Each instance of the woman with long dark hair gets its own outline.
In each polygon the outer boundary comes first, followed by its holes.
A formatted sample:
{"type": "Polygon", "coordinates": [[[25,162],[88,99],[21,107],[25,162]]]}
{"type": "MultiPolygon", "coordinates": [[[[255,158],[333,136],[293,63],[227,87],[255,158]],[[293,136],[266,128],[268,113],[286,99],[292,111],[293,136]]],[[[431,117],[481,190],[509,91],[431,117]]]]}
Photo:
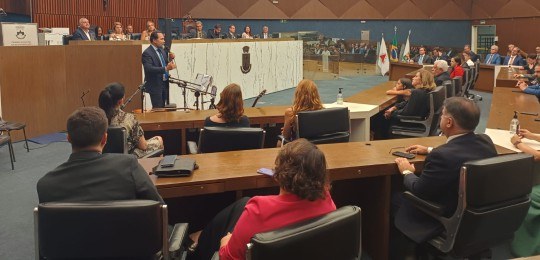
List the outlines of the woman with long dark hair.
{"type": "Polygon", "coordinates": [[[249,127],[250,123],[248,117],[244,115],[242,92],[240,86],[234,83],[232,83],[226,87],[221,93],[219,102],[216,106],[218,113],[205,119],[204,126],[219,126],[242,127],[249,127]]]}
{"type": "Polygon", "coordinates": [[[159,135],[146,140],[144,137],[144,132],[133,114],[124,112],[121,107],[124,102],[125,94],[125,87],[120,83],[115,82],[108,85],[101,92],[99,96],[99,107],[105,111],[110,126],[120,126],[125,128],[128,134],[128,147],[129,153],[134,154],[138,157],[142,157],[148,153],[163,148],[163,140],[159,135]]]}

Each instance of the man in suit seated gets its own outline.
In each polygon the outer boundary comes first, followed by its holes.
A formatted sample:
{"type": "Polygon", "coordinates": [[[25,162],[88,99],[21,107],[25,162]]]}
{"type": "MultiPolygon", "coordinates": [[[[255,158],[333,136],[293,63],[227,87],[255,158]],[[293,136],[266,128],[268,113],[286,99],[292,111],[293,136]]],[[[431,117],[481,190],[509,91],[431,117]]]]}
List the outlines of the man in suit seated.
{"type": "Polygon", "coordinates": [[[88,19],[86,18],[80,18],[79,22],[79,26],[73,34],[72,36],[72,40],[88,40],[92,41],[96,40],[95,33],[93,30],[90,30],[90,24],[88,19]]]}
{"type": "Polygon", "coordinates": [[[526,77],[530,80],[527,82],[522,79],[518,80],[517,86],[525,93],[529,94],[533,94],[540,98],[540,83],[538,79],[540,78],[540,66],[536,66],[535,69],[535,74],[530,75],[536,77],[532,78],[534,77],[526,77]]]}
{"type": "Polygon", "coordinates": [[[497,45],[492,45],[490,50],[490,54],[487,55],[485,59],[485,64],[494,65],[500,65],[501,59],[500,54],[499,56],[498,51],[499,49],[497,45]]]}
{"type": "Polygon", "coordinates": [[[434,62],[434,65],[432,69],[432,73],[434,74],[434,80],[436,84],[436,86],[442,86],[444,81],[450,80],[450,74],[448,71],[448,67],[449,69],[448,63],[444,60],[438,60],[434,62]]]}
{"type": "Polygon", "coordinates": [[[221,39],[221,26],[220,24],[216,24],[214,27],[214,29],[210,29],[207,34],[207,38],[212,39],[221,39]]]}
{"type": "Polygon", "coordinates": [[[514,66],[524,66],[526,65],[526,61],[524,60],[520,54],[520,49],[517,47],[513,47],[512,51],[505,59],[503,65],[514,66]]]}
{"type": "Polygon", "coordinates": [[[269,30],[268,26],[264,25],[266,26],[263,26],[262,31],[260,38],[263,39],[267,39],[272,38],[272,36],[269,32],[269,30]]]}
{"type": "Polygon", "coordinates": [[[409,62],[411,63],[415,63],[420,65],[429,64],[433,64],[433,61],[431,57],[427,54],[426,53],[426,48],[424,47],[420,47],[419,50],[419,54],[418,54],[409,62]]]}
{"type": "MultiPolygon", "coordinates": [[[[421,198],[443,207],[445,216],[451,216],[455,211],[457,206],[460,169],[465,162],[493,157],[498,155],[494,145],[488,136],[475,134],[474,131],[479,122],[480,110],[475,102],[463,97],[453,97],[445,99],[439,125],[444,135],[448,138],[445,144],[435,148],[416,145],[407,148],[406,152],[418,154],[427,154],[421,175],[415,175],[415,167],[406,158],[399,158],[395,159],[400,172],[403,176],[405,189],[421,198]]],[[[441,233],[443,229],[441,224],[415,207],[399,195],[392,200],[395,207],[400,206],[395,216],[395,226],[405,235],[417,243],[422,243],[441,233]]]]}
{"type": "Polygon", "coordinates": [[[433,62],[440,60],[448,60],[448,58],[442,51],[439,47],[435,47],[432,52],[432,58],[433,62]]]}
{"type": "Polygon", "coordinates": [[[464,48],[464,52],[468,54],[473,62],[476,62],[479,58],[479,56],[471,50],[471,46],[469,45],[465,45],[464,48]]]}
{"type": "Polygon", "coordinates": [[[231,24],[229,27],[228,32],[226,34],[226,38],[231,39],[236,39],[237,37],[237,36],[235,32],[235,25],[231,24]]]}
{"type": "Polygon", "coordinates": [[[196,27],[195,29],[191,29],[190,34],[190,38],[195,38],[202,39],[207,38],[206,32],[204,32],[203,27],[203,25],[201,21],[197,21],[196,23],[196,27]]]}
{"type": "Polygon", "coordinates": [[[148,175],[138,162],[134,155],[122,154],[102,154],[107,138],[108,121],[104,111],[96,107],[82,107],[71,114],[67,121],[68,140],[72,147],[72,153],[67,161],[48,173],[37,182],[37,191],[40,203],[49,202],[72,202],[145,199],[158,201],[164,203],[148,175]]]}

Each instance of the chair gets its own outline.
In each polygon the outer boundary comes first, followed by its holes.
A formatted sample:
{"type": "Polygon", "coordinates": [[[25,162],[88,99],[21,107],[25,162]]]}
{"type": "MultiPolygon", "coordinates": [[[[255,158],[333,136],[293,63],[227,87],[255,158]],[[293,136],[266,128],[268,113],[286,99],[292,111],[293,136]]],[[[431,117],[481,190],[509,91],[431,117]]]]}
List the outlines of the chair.
{"type": "Polygon", "coordinates": [[[243,150],[259,149],[263,149],[266,131],[260,128],[238,127],[204,127],[200,132],[198,144],[198,148],[195,148],[190,145],[190,153],[208,153],[243,150]]]}
{"type": "MultiPolygon", "coordinates": [[[[107,143],[103,149],[103,153],[116,153],[129,154],[128,146],[127,137],[127,132],[124,127],[114,126],[110,126],[107,131],[107,143]]],[[[165,153],[163,149],[158,149],[147,154],[142,157],[147,158],[157,157],[165,153]]]]}
{"type": "Polygon", "coordinates": [[[169,238],[168,233],[168,223],[167,206],[156,201],[144,200],[126,200],[124,201],[75,202],[41,203],[34,210],[35,259],[173,259],[179,259],[184,252],[180,242],[187,236],[187,223],[175,225],[169,238]]]}
{"type": "Polygon", "coordinates": [[[429,115],[425,118],[414,116],[404,116],[398,115],[398,120],[399,118],[401,124],[391,126],[392,135],[421,137],[438,135],[438,126],[440,118],[440,114],[442,113],[442,106],[446,96],[445,86],[439,86],[429,93],[429,115]]]}
{"type": "Polygon", "coordinates": [[[482,96],[470,93],[470,90],[473,90],[478,79],[479,75],[480,64],[479,62],[475,62],[475,66],[471,68],[470,69],[470,76],[467,83],[465,90],[464,88],[463,96],[472,100],[477,100],[481,101],[483,99],[482,96]]]}
{"type": "Polygon", "coordinates": [[[445,80],[442,85],[445,86],[446,92],[446,93],[445,97],[448,98],[453,97],[455,95],[455,91],[454,86],[451,80],[445,80]]]}
{"type": "Polygon", "coordinates": [[[439,221],[444,227],[444,233],[427,242],[441,252],[457,257],[466,257],[482,255],[492,247],[512,238],[514,233],[521,224],[526,215],[529,208],[530,200],[529,195],[532,189],[533,171],[534,162],[532,156],[525,154],[513,154],[465,163],[461,169],[459,184],[459,197],[456,211],[451,217],[442,216],[443,207],[432,202],[425,201],[408,192],[404,192],[404,197],[420,210],[439,221]]]}
{"type": "Polygon", "coordinates": [[[465,93],[466,88],[467,90],[468,83],[471,77],[471,73],[470,68],[464,68],[464,73],[462,79],[462,84],[458,96],[463,97],[465,93]]]}
{"type": "MultiPolygon", "coordinates": [[[[334,143],[349,142],[350,132],[350,121],[348,107],[343,107],[341,108],[330,108],[312,111],[306,111],[298,112],[295,122],[296,126],[296,139],[304,138],[315,144],[321,144],[334,143]]],[[[288,141],[283,136],[277,137],[282,140],[282,145],[288,141]]]]}
{"type": "MultiPolygon", "coordinates": [[[[257,234],[254,235],[247,246],[246,259],[256,260],[279,259],[360,259],[361,255],[361,208],[354,206],[345,206],[323,216],[297,223],[275,230],[257,234]]],[[[212,259],[219,259],[216,253],[212,259]]]]}
{"type": "Polygon", "coordinates": [[[14,154],[12,145],[10,136],[8,136],[0,135],[0,146],[7,145],[9,151],[11,164],[12,170],[14,170],[14,166],[15,156],[14,154]]]}
{"type": "Polygon", "coordinates": [[[462,78],[461,76],[457,76],[452,79],[451,79],[453,87],[455,92],[454,96],[459,96],[460,91],[461,91],[462,82],[462,78]]]}
{"type": "MultiPolygon", "coordinates": [[[[10,137],[11,137],[11,131],[23,130],[21,131],[23,131],[27,152],[29,152],[28,140],[26,134],[25,130],[26,124],[24,123],[14,122],[4,121],[1,116],[0,119],[0,132],[7,132],[10,137]]],[[[13,150],[13,146],[11,146],[12,148],[13,150]]]]}

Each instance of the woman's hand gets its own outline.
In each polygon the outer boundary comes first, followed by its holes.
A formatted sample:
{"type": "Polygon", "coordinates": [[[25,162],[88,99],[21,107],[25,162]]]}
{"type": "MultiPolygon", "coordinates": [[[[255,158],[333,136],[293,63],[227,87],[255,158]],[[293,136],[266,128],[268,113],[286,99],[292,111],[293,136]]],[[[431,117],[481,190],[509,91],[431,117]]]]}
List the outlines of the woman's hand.
{"type": "Polygon", "coordinates": [[[389,109],[385,111],[384,116],[387,119],[389,119],[393,111],[394,111],[398,108],[394,106],[395,107],[392,107],[389,109]]]}
{"type": "Polygon", "coordinates": [[[533,135],[535,135],[529,131],[530,130],[524,129],[519,129],[518,137],[519,136],[521,138],[533,139],[533,135]]]}
{"type": "Polygon", "coordinates": [[[220,248],[227,245],[232,235],[232,233],[228,232],[227,235],[226,235],[221,239],[220,244],[220,248]]]}

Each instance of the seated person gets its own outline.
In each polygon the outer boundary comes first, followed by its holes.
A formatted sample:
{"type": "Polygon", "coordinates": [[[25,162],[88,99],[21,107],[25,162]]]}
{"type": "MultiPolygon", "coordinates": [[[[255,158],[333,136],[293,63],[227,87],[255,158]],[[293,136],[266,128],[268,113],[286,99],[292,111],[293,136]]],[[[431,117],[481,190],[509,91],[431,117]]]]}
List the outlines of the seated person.
{"type": "Polygon", "coordinates": [[[128,136],[127,140],[128,144],[128,150],[130,154],[133,154],[140,158],[151,152],[159,149],[163,149],[163,140],[159,135],[146,140],[144,137],[144,132],[133,114],[124,112],[120,107],[124,104],[125,92],[125,87],[120,83],[111,83],[99,94],[99,107],[105,111],[110,126],[120,126],[126,129],[128,136]]]}
{"type": "Polygon", "coordinates": [[[200,21],[198,21],[195,23],[196,27],[195,29],[191,29],[189,33],[190,33],[190,38],[202,39],[207,38],[206,32],[203,29],[203,23],[200,21]]]}
{"type": "Polygon", "coordinates": [[[216,126],[239,127],[250,127],[250,123],[248,117],[244,115],[243,103],[244,103],[240,86],[234,83],[232,83],[223,90],[220,95],[220,99],[216,107],[219,113],[209,117],[208,116],[205,120],[204,126],[216,126]]]}
{"type": "Polygon", "coordinates": [[[198,245],[195,255],[195,259],[210,259],[215,251],[219,250],[219,255],[221,260],[234,259],[245,259],[246,245],[253,235],[283,227],[298,222],[326,214],[337,209],[329,193],[330,187],[327,171],[325,156],[315,145],[304,139],[299,139],[284,146],[276,157],[273,179],[278,183],[280,188],[279,195],[267,196],[256,196],[250,199],[246,198],[240,200],[221,211],[207,226],[202,232],[197,240],[198,245]]]}
{"type": "Polygon", "coordinates": [[[513,47],[510,53],[506,57],[503,63],[503,65],[514,66],[525,66],[525,61],[520,54],[521,50],[517,47],[513,47]]]}
{"type": "Polygon", "coordinates": [[[397,95],[397,101],[394,106],[393,106],[385,111],[385,117],[388,112],[388,118],[392,112],[396,110],[401,109],[405,106],[408,101],[411,94],[412,89],[414,89],[412,82],[409,78],[401,78],[396,82],[396,86],[393,89],[386,91],[386,94],[391,95],[397,95]]]}
{"type": "Polygon", "coordinates": [[[537,55],[535,54],[529,54],[527,57],[526,61],[527,63],[524,67],[523,65],[523,69],[527,71],[527,74],[534,74],[535,72],[535,67],[537,67],[538,66],[537,61],[537,55]]]}
{"type": "Polygon", "coordinates": [[[141,166],[133,155],[119,154],[101,154],[107,139],[107,118],[103,110],[96,107],[82,107],[71,114],[67,121],[68,140],[72,147],[72,153],[67,161],[48,173],[37,182],[37,191],[40,203],[49,202],[71,202],[144,199],[157,201],[164,203],[147,173],[141,166]]]}
{"type": "MultiPolygon", "coordinates": [[[[444,101],[439,125],[442,132],[447,138],[447,143],[435,148],[430,148],[419,145],[414,145],[407,148],[406,152],[418,154],[427,154],[422,171],[419,175],[415,174],[415,167],[406,158],[396,158],[395,161],[403,178],[405,189],[423,199],[442,206],[446,217],[451,216],[457,208],[459,179],[461,167],[467,161],[483,159],[498,156],[495,146],[488,136],[475,134],[474,131],[480,119],[480,109],[475,102],[463,97],[451,97],[444,101]]],[[[417,243],[423,243],[441,233],[443,229],[441,224],[412,205],[400,195],[393,198],[393,204],[395,208],[399,208],[395,216],[395,226],[408,237],[417,243]]]]}
{"type": "Polygon", "coordinates": [[[498,50],[499,50],[497,45],[492,45],[490,50],[490,54],[486,55],[486,57],[484,62],[485,64],[494,65],[500,65],[501,59],[500,55],[498,54],[498,50]]]}
{"type": "Polygon", "coordinates": [[[245,39],[252,39],[254,38],[252,33],[251,30],[250,26],[245,26],[244,32],[242,34],[242,38],[245,39]]]}
{"type": "Polygon", "coordinates": [[[436,86],[442,86],[444,82],[445,81],[450,80],[450,74],[448,71],[448,63],[444,60],[438,60],[434,62],[434,65],[432,69],[432,73],[433,73],[436,86]]]}
{"type": "Polygon", "coordinates": [[[98,26],[96,26],[94,30],[95,30],[96,40],[106,40],[106,36],[103,34],[103,30],[102,27],[98,26]]]}
{"type": "Polygon", "coordinates": [[[428,56],[430,55],[426,53],[426,48],[424,47],[420,47],[419,50],[419,54],[417,54],[411,61],[410,59],[410,63],[415,63],[421,65],[428,64],[432,64],[433,62],[433,60],[431,56],[428,56]]]}
{"type": "Polygon", "coordinates": [[[146,25],[147,27],[147,29],[142,32],[141,35],[141,40],[146,40],[146,41],[150,40],[150,35],[155,31],[157,31],[155,24],[153,21],[147,21],[146,25]]]}
{"type": "MultiPolygon", "coordinates": [[[[534,80],[536,81],[536,84],[532,85],[530,85],[526,82],[523,80],[519,80],[517,84],[517,87],[521,89],[524,93],[536,95],[538,97],[540,97],[540,85],[538,82],[538,80],[534,80]]],[[[540,66],[536,66],[535,70],[535,74],[538,79],[540,76],[540,66]]]]}
{"type": "MultiPolygon", "coordinates": [[[[286,140],[292,140],[296,137],[295,120],[297,113],[303,111],[310,111],[323,109],[323,105],[320,98],[317,86],[314,82],[308,79],[304,79],[297,85],[294,96],[292,107],[286,109],[284,117],[284,126],[282,130],[282,134],[286,140]]],[[[280,147],[282,142],[279,140],[277,146],[280,147]]]]}
{"type": "MultiPolygon", "coordinates": [[[[531,203],[530,208],[522,224],[514,234],[514,239],[511,244],[511,248],[512,252],[515,256],[522,257],[537,255],[540,251],[540,240],[538,239],[540,236],[540,175],[537,169],[535,173],[532,191],[530,195],[531,203]]],[[[523,152],[534,156],[535,161],[540,161],[540,152],[521,142],[521,139],[525,138],[531,140],[540,141],[540,135],[532,133],[525,129],[520,129],[518,135],[514,135],[511,139],[512,144],[517,148],[523,152]]]]}
{"type": "Polygon", "coordinates": [[[402,109],[392,108],[388,115],[385,112],[385,118],[390,119],[393,123],[397,123],[400,121],[397,119],[397,115],[410,116],[426,117],[429,112],[429,94],[435,87],[434,79],[432,74],[428,70],[420,69],[413,78],[412,83],[414,89],[410,91],[410,96],[408,101],[402,109]]]}
{"type": "Polygon", "coordinates": [[[220,39],[221,37],[221,26],[220,24],[216,24],[213,29],[209,29],[207,35],[209,39],[220,39]]]}
{"type": "Polygon", "coordinates": [[[450,74],[450,78],[452,79],[456,77],[463,77],[464,73],[463,67],[461,65],[461,58],[458,56],[451,58],[451,59],[450,63],[452,70],[450,74]]]}
{"type": "Polygon", "coordinates": [[[122,41],[127,40],[127,36],[123,33],[122,24],[119,22],[115,22],[114,27],[113,34],[112,32],[109,36],[109,40],[112,41],[122,41]]]}
{"type": "Polygon", "coordinates": [[[462,53],[463,61],[464,61],[462,65],[462,66],[466,67],[464,66],[466,63],[467,67],[471,68],[475,66],[475,65],[471,58],[469,54],[465,52],[462,53]]]}

